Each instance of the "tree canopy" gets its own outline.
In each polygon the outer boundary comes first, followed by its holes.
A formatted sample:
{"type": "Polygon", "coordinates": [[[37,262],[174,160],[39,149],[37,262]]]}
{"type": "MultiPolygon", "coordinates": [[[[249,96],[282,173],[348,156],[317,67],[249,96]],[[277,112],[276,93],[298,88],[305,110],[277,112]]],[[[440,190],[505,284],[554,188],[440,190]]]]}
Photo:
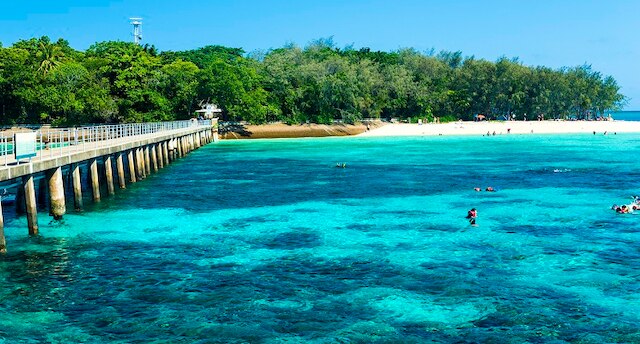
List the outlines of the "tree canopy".
{"type": "Polygon", "coordinates": [[[188,119],[203,101],[215,103],[222,107],[224,119],[260,123],[272,121],[330,123],[334,121],[356,122],[365,118],[431,119],[435,117],[471,119],[478,113],[497,120],[515,115],[519,118],[543,115],[547,118],[589,117],[620,108],[626,102],[615,80],[594,70],[588,65],[555,69],[539,66],[526,66],[517,59],[499,58],[496,62],[464,56],[461,52],[420,52],[410,49],[387,52],[364,48],[357,50],[352,47],[338,48],[331,39],[318,39],[303,48],[292,44],[265,52],[246,54],[242,49],[219,46],[208,46],[192,50],[158,52],[155,47],[117,41],[95,43],[85,51],[74,50],[63,38],[53,42],[47,36],[37,39],[21,40],[8,47],[0,46],[0,124],[29,123],[51,123],[57,125],[75,125],[89,123],[112,123],[188,119]]]}

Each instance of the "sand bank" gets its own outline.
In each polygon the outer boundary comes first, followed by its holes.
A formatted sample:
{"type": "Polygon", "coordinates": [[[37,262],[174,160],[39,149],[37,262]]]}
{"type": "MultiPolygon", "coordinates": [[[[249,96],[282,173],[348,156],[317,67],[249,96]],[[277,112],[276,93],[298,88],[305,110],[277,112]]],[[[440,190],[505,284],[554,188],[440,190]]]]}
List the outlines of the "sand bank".
{"type": "Polygon", "coordinates": [[[640,122],[628,121],[550,121],[520,121],[498,122],[460,122],[437,124],[389,124],[364,132],[359,136],[421,136],[454,135],[472,135],[501,134],[552,134],[575,133],[595,133],[602,135],[605,131],[609,134],[635,132],[640,133],[640,122]]]}
{"type": "MultiPolygon", "coordinates": [[[[330,125],[312,124],[290,125],[279,123],[274,124],[257,125],[241,124],[235,124],[231,125],[227,124],[220,126],[220,137],[223,139],[246,139],[269,138],[290,138],[311,137],[344,136],[357,135],[367,131],[367,125],[363,124],[356,124],[352,125],[346,124],[336,124],[330,125]]],[[[382,122],[369,123],[369,129],[374,129],[383,125],[382,122]]]]}

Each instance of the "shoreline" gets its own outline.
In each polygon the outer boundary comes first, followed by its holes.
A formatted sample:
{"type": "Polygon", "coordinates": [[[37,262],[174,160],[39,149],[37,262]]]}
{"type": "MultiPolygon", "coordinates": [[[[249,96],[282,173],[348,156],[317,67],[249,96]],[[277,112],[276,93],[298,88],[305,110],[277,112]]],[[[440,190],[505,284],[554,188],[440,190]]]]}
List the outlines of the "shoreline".
{"type": "Polygon", "coordinates": [[[455,122],[440,124],[390,124],[362,134],[358,136],[454,136],[477,135],[526,134],[574,134],[578,133],[597,134],[640,133],[640,122],[636,121],[561,121],[547,120],[545,121],[521,121],[489,122],[455,122]]]}
{"type": "Polygon", "coordinates": [[[407,136],[462,136],[475,135],[479,136],[509,134],[574,134],[579,133],[594,134],[640,133],[640,121],[562,121],[546,120],[544,121],[505,121],[477,122],[467,121],[436,124],[432,123],[424,124],[390,123],[376,121],[351,125],[347,124],[335,124],[331,125],[311,124],[291,125],[278,123],[261,125],[238,124],[221,126],[220,133],[220,139],[257,139],[280,138],[331,137],[335,136],[380,137],[407,136]]]}

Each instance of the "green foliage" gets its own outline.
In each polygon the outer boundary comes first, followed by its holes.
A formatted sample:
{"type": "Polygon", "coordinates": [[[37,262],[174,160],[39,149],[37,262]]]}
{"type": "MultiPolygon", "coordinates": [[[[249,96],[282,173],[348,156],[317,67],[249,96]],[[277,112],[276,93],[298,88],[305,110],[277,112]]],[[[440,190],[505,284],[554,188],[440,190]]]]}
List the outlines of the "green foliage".
{"type": "Polygon", "coordinates": [[[153,45],[140,46],[124,42],[98,42],[84,52],[73,50],[63,38],[53,42],[46,36],[17,42],[9,47],[0,47],[0,120],[3,124],[18,123],[49,123],[60,125],[188,119],[194,115],[200,104],[206,101],[218,104],[223,110],[223,119],[256,123],[279,121],[292,124],[309,122],[324,123],[340,122],[353,123],[366,118],[390,118],[431,121],[437,116],[441,122],[472,118],[480,112],[492,120],[514,115],[522,119],[526,113],[531,119],[542,113],[547,118],[590,118],[620,107],[625,101],[615,80],[594,71],[588,65],[556,70],[544,67],[525,66],[516,59],[501,58],[494,62],[463,56],[461,52],[419,52],[409,48],[391,52],[372,51],[368,48],[337,47],[332,38],[323,38],[313,41],[303,48],[290,44],[278,49],[246,55],[242,49],[211,45],[192,50],[159,52],[153,45]]]}

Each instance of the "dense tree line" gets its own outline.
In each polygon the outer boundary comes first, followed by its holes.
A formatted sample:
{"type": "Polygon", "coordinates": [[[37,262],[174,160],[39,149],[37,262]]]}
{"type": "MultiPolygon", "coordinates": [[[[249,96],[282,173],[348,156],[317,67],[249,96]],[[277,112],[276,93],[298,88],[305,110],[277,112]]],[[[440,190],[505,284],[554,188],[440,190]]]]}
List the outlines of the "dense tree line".
{"type": "Polygon", "coordinates": [[[216,102],[223,110],[223,117],[228,120],[262,123],[272,121],[329,123],[336,120],[354,122],[364,118],[433,119],[471,119],[478,113],[497,120],[510,115],[536,117],[542,113],[546,118],[589,117],[619,108],[625,99],[614,79],[584,66],[558,69],[525,66],[516,59],[499,58],[496,62],[462,56],[461,52],[420,53],[410,48],[391,52],[372,51],[368,49],[337,48],[330,39],[320,39],[303,48],[291,45],[261,53],[246,54],[242,49],[213,46],[178,52],[158,52],[154,47],[122,42],[98,42],[83,52],[71,48],[66,40],[51,41],[47,36],[37,39],[21,40],[9,47],[0,47],[0,107],[2,124],[27,123],[51,123],[57,125],[71,125],[89,123],[111,123],[189,119],[204,101],[216,102]]]}

